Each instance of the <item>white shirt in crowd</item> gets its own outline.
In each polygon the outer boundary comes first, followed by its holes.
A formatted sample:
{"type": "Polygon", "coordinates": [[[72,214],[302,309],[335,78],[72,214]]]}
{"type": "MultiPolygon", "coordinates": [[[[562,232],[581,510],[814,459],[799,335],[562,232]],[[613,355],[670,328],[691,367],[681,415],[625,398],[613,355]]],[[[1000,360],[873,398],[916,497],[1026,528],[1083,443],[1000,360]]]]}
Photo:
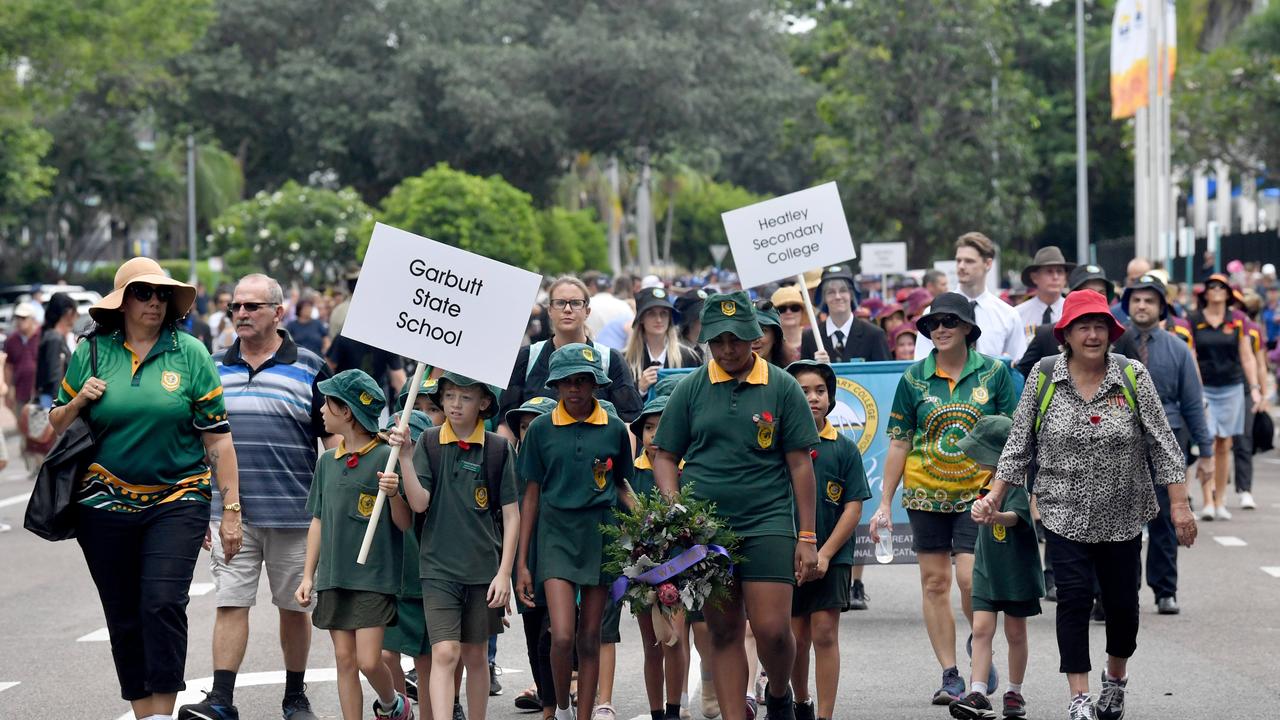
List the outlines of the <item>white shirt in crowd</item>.
{"type": "Polygon", "coordinates": [[[1061,318],[1065,299],[1060,296],[1052,306],[1046,305],[1037,295],[1014,307],[1019,316],[1028,341],[1034,338],[1035,332],[1039,325],[1043,324],[1044,312],[1046,308],[1051,308],[1051,322],[1055,323],[1061,318]]]}
{"type": "MultiPolygon", "coordinates": [[[[976,300],[975,319],[982,332],[976,344],[976,348],[980,353],[996,358],[1007,356],[1015,361],[1021,358],[1027,349],[1028,341],[1021,325],[1021,317],[1015,309],[990,292],[985,292],[976,298],[968,298],[971,302],[976,300]]],[[[929,339],[922,334],[916,339],[915,360],[921,360],[928,356],[934,347],[929,339]]]]}
{"type": "Polygon", "coordinates": [[[590,299],[591,314],[586,318],[586,325],[592,336],[598,336],[605,327],[615,320],[623,319],[629,324],[634,317],[634,310],[626,301],[618,298],[607,292],[599,292],[590,299]]]}

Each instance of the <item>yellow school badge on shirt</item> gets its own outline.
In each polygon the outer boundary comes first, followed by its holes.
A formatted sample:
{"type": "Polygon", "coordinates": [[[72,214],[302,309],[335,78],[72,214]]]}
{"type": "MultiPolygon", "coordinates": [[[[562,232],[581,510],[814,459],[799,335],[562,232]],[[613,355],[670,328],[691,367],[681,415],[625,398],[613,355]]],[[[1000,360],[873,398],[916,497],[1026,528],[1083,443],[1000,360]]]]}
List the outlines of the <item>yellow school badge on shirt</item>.
{"type": "Polygon", "coordinates": [[[723,315],[727,317],[733,317],[736,313],[736,304],[731,301],[725,301],[721,303],[721,310],[723,315]]]}
{"type": "Polygon", "coordinates": [[[595,487],[597,491],[603,491],[607,484],[607,472],[612,469],[612,458],[598,459],[593,460],[592,468],[595,487]]]}
{"type": "Polygon", "coordinates": [[[760,449],[768,449],[772,447],[774,440],[776,425],[775,419],[770,412],[766,411],[759,414],[753,415],[753,421],[757,426],[757,444],[760,449]]]}
{"type": "Polygon", "coordinates": [[[838,503],[843,495],[843,488],[841,484],[835,481],[828,481],[826,487],[826,496],[828,500],[834,503],[838,503]]]}
{"type": "Polygon", "coordinates": [[[992,531],[994,539],[998,542],[1005,542],[1007,535],[1007,529],[1002,525],[996,524],[992,526],[992,531]]]}
{"type": "Polygon", "coordinates": [[[357,510],[360,516],[367,518],[371,516],[377,495],[365,493],[360,493],[357,505],[357,510]]]}
{"type": "Polygon", "coordinates": [[[988,402],[990,398],[988,390],[984,387],[977,387],[972,390],[971,397],[972,401],[977,404],[984,404],[988,402]]]}
{"type": "Polygon", "coordinates": [[[475,489],[474,496],[477,509],[484,510],[488,509],[489,505],[489,498],[487,488],[488,487],[482,486],[475,489]]]}
{"type": "Polygon", "coordinates": [[[181,381],[181,377],[179,373],[171,371],[162,372],[160,381],[163,388],[168,391],[173,392],[179,387],[181,381]]]}

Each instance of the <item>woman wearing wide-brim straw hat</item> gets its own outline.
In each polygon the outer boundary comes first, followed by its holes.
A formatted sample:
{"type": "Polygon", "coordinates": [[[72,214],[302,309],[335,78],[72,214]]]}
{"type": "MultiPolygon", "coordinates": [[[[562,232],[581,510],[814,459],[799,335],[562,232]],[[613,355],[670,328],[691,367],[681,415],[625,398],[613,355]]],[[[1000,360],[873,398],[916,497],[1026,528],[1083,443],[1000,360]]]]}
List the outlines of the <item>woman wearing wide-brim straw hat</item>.
{"type": "Polygon", "coordinates": [[[215,467],[223,511],[220,535],[228,560],[241,546],[237,465],[217,370],[204,345],[176,327],[194,303],[195,288],[169,278],[154,260],[134,257],[116,271],[114,290],[89,310],[98,327],[73,353],[49,419],[60,434],[77,416],[86,419],[96,439],[93,458],[75,496],[77,537],[104,607],[121,693],[138,718],[172,715],[177,693],[185,688],[188,589],[210,518],[212,463],[215,467]]]}

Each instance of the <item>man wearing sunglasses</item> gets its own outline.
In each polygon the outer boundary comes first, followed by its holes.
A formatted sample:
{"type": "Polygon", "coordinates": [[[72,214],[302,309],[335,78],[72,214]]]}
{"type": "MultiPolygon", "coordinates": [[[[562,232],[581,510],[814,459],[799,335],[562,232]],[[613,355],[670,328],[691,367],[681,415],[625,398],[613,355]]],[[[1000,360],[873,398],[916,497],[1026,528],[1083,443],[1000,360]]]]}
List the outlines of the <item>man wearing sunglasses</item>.
{"type": "MultiPolygon", "coordinates": [[[[287,677],[282,709],[289,720],[314,719],[302,685],[311,639],[310,617],[292,596],[303,571],[309,515],[305,509],[317,456],[317,439],[332,447],[336,442],[325,433],[320,413],[324,402],[316,384],[332,375],[322,357],[297,345],[281,325],[284,315],[282,288],[274,279],[254,273],[239,280],[227,306],[227,321],[237,333],[232,346],[214,357],[222,381],[229,420],[241,430],[234,440],[240,464],[240,510],[243,527],[243,549],[227,561],[218,542],[212,542],[210,564],[216,590],[216,613],[213,643],[214,687],[204,702],[181,708],[178,718],[239,718],[234,702],[234,682],[248,642],[250,608],[254,603],[264,567],[279,616],[279,631],[287,677]]],[[[220,521],[219,503],[214,501],[213,527],[220,521]]],[[[249,717],[266,717],[262,710],[245,714],[249,717]]]]}
{"type": "Polygon", "coordinates": [[[821,281],[816,291],[818,299],[827,311],[827,320],[819,324],[820,338],[814,339],[812,327],[802,332],[800,351],[802,358],[832,363],[848,362],[858,358],[868,361],[883,361],[891,359],[884,331],[868,321],[855,317],[856,300],[854,275],[848,265],[834,265],[824,269],[821,281]]]}

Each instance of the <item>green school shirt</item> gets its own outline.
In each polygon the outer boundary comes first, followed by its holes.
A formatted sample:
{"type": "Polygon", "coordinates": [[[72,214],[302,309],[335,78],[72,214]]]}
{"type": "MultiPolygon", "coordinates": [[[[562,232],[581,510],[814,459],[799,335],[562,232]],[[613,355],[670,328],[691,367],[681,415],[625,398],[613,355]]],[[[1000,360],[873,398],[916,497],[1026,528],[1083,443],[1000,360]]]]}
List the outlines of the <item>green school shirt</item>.
{"type": "Polygon", "coordinates": [[[404,545],[401,532],[393,523],[388,500],[383,509],[366,562],[362,566],[356,562],[378,491],[378,472],[385,467],[391,448],[376,439],[353,453],[348,453],[341,443],[336,449],[327,450],[317,462],[307,505],[308,512],[321,521],[321,544],[314,589],[320,591],[337,588],[395,595],[400,591],[404,545]],[[359,458],[356,468],[349,467],[348,459],[353,455],[359,458]]]}
{"type": "Polygon", "coordinates": [[[633,461],[634,473],[630,483],[634,493],[639,497],[648,496],[656,486],[656,482],[654,478],[652,465],[647,455],[643,453],[633,461]]]}
{"type": "Polygon", "coordinates": [[[899,381],[886,430],[890,440],[903,440],[911,443],[903,478],[903,506],[908,509],[936,512],[966,512],[989,475],[957,448],[956,441],[966,436],[982,416],[999,414],[1011,417],[1018,400],[1009,371],[1003,363],[970,349],[959,380],[951,380],[936,364],[936,350],[923,360],[910,366],[899,381]]]}
{"type": "Polygon", "coordinates": [[[689,374],[672,392],[655,440],[657,446],[685,460],[680,483],[691,483],[693,496],[714,502],[718,513],[737,534],[746,537],[773,535],[795,537],[794,503],[791,479],[784,454],[788,451],[807,449],[818,444],[817,430],[802,390],[793,376],[758,357],[747,378],[740,382],[726,373],[713,361],[689,374]]]}
{"type": "Polygon", "coordinates": [[[529,426],[521,446],[518,474],[526,481],[540,484],[539,504],[561,510],[577,510],[615,506],[619,500],[618,487],[623,479],[629,482],[634,478],[629,429],[618,417],[608,414],[597,402],[595,409],[586,420],[575,421],[561,404],[550,413],[535,418],[529,426]]]}
{"type": "MultiPolygon", "coordinates": [[[[817,455],[813,463],[818,492],[816,498],[816,521],[817,547],[821,548],[828,540],[845,509],[846,504],[855,501],[865,501],[872,496],[867,480],[861,456],[855,442],[848,437],[837,432],[829,421],[819,434],[820,442],[815,451],[817,455]]],[[[854,535],[849,539],[831,559],[830,565],[853,564],[854,535]]]]}
{"type": "Polygon", "coordinates": [[[1009,485],[1000,511],[1017,513],[1018,521],[1013,527],[991,526],[979,526],[975,555],[972,593],[976,596],[992,601],[1028,601],[1044,597],[1045,588],[1038,543],[1034,528],[1029,505],[1029,497],[1025,488],[1009,485]]]}
{"type": "Polygon", "coordinates": [[[507,442],[499,437],[486,439],[484,426],[478,423],[470,438],[459,439],[447,419],[439,434],[441,466],[439,479],[434,478],[425,446],[430,436],[424,432],[414,450],[414,466],[421,484],[431,495],[421,535],[418,571],[421,579],[443,580],[470,585],[488,585],[495,577],[501,560],[502,540],[493,521],[491,503],[496,501],[502,506],[518,502],[513,449],[508,448],[502,474],[500,499],[489,498],[484,466],[485,442],[507,442]]]}
{"type": "MultiPolygon", "coordinates": [[[[99,400],[88,404],[80,416],[86,418],[97,440],[94,457],[77,492],[75,501],[84,506],[116,511],[135,512],[154,505],[176,501],[210,502],[211,471],[205,460],[202,432],[224,432],[229,429],[220,378],[207,349],[195,338],[166,326],[145,358],[139,358],[127,344],[122,329],[97,337],[98,377],[106,382],[107,390],[99,400]]],[[[69,404],[91,375],[90,340],[78,344],[59,389],[56,406],[69,404]]]]}

